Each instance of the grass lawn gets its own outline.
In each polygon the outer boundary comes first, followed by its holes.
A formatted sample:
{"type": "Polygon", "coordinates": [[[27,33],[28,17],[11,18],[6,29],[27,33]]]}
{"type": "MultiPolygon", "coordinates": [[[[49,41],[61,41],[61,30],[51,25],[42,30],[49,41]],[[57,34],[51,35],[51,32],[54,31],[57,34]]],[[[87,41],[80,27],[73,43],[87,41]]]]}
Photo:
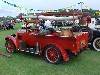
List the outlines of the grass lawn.
{"type": "MultiPolygon", "coordinates": [[[[72,59],[68,62],[63,64],[56,65],[50,64],[44,61],[41,57],[29,55],[26,55],[22,53],[14,53],[11,58],[3,57],[5,56],[0,56],[0,75],[100,75],[100,52],[98,52],[91,50],[86,50],[76,57],[72,59]]],[[[15,33],[18,30],[19,26],[17,25],[15,29],[16,30],[12,30],[0,31],[0,46],[4,46],[5,40],[4,42],[4,37],[9,34],[15,33]]],[[[4,48],[0,48],[0,51],[5,51],[5,49],[4,48]]]]}

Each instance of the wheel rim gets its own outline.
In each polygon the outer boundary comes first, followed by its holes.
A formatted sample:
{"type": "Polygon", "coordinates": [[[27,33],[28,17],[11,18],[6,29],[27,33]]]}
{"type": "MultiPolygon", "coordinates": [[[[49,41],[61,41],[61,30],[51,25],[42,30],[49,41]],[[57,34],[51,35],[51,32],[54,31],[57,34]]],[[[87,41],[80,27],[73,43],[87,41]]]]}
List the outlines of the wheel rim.
{"type": "Polygon", "coordinates": [[[47,50],[46,53],[46,57],[49,62],[53,63],[57,62],[58,58],[59,58],[59,54],[58,53],[54,48],[51,48],[47,50]]]}
{"type": "Polygon", "coordinates": [[[100,48],[100,40],[97,40],[95,44],[95,45],[99,50],[100,48]]]}
{"type": "Polygon", "coordinates": [[[100,38],[98,38],[94,40],[93,44],[94,48],[98,51],[100,51],[100,38]]]}
{"type": "Polygon", "coordinates": [[[6,48],[9,53],[12,53],[14,49],[14,47],[13,43],[9,41],[6,45],[6,48]]]}

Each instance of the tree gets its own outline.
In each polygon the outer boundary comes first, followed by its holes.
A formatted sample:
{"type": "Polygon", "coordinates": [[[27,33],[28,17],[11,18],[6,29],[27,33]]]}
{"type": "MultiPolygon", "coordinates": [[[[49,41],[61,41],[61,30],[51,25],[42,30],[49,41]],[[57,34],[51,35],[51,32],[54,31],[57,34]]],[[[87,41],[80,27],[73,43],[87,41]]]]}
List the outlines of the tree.
{"type": "Polygon", "coordinates": [[[66,12],[66,9],[58,9],[58,12],[66,12]]]}
{"type": "Polygon", "coordinates": [[[27,14],[21,13],[19,13],[17,17],[16,15],[16,18],[20,18],[21,16],[25,16],[27,14]]]}

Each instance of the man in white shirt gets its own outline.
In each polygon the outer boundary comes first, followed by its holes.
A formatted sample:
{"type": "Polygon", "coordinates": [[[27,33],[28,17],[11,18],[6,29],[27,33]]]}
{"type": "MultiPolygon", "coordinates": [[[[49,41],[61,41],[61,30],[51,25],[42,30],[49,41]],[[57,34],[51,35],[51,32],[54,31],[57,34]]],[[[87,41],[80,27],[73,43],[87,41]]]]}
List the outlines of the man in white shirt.
{"type": "Polygon", "coordinates": [[[44,26],[47,28],[52,28],[52,26],[51,21],[47,20],[46,22],[45,20],[44,26]]]}

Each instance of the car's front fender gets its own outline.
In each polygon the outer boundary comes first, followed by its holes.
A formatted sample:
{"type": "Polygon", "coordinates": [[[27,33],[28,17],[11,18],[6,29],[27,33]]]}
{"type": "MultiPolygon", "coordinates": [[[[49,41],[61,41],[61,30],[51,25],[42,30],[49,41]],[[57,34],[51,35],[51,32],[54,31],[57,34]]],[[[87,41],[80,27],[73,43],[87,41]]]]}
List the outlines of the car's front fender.
{"type": "Polygon", "coordinates": [[[5,40],[11,40],[17,48],[17,45],[16,38],[10,35],[9,35],[5,37],[5,40]]]}

